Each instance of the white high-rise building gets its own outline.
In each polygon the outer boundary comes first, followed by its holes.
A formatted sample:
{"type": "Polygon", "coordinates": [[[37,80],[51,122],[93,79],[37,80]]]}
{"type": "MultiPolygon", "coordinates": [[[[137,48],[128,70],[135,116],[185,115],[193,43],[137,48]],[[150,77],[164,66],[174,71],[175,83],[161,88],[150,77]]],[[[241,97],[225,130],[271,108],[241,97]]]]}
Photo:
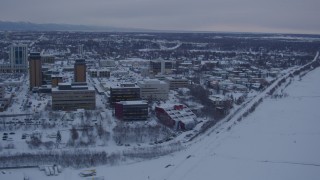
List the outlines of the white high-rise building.
{"type": "Polygon", "coordinates": [[[84,51],[83,50],[83,46],[85,45],[80,44],[82,45],[78,45],[78,53],[82,58],[84,51]]]}
{"type": "Polygon", "coordinates": [[[21,44],[17,45],[12,45],[10,48],[10,52],[9,56],[10,58],[11,70],[15,72],[26,72],[28,67],[27,61],[28,59],[28,46],[26,45],[21,44]]]}
{"type": "Polygon", "coordinates": [[[142,81],[140,81],[137,83],[140,88],[140,95],[142,99],[146,99],[146,100],[150,99],[155,100],[168,100],[169,86],[166,82],[155,79],[146,79],[142,81]]]}

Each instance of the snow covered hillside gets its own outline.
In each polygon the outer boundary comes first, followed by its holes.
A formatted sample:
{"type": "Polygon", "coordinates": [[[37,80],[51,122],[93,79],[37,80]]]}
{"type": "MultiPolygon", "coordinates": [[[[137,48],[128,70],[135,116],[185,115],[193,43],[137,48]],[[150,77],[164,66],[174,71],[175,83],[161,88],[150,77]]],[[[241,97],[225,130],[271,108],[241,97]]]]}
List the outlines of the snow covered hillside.
{"type": "MultiPolygon", "coordinates": [[[[281,98],[266,98],[256,110],[256,111],[240,122],[238,122],[230,128],[229,122],[224,124],[212,132],[195,139],[186,150],[153,160],[130,164],[114,166],[100,166],[95,168],[98,176],[103,176],[107,179],[117,180],[132,179],[172,180],[217,179],[274,179],[284,180],[282,179],[299,180],[303,179],[314,180],[319,179],[320,175],[320,145],[319,141],[320,137],[320,117],[319,113],[320,101],[320,67],[308,74],[300,81],[297,79],[288,87],[282,92],[289,95],[281,98]]],[[[58,176],[52,176],[48,177],[41,171],[36,168],[32,169],[6,170],[0,174],[0,179],[22,179],[24,173],[34,180],[50,179],[67,180],[85,179],[78,175],[82,170],[66,169],[58,176]]]]}

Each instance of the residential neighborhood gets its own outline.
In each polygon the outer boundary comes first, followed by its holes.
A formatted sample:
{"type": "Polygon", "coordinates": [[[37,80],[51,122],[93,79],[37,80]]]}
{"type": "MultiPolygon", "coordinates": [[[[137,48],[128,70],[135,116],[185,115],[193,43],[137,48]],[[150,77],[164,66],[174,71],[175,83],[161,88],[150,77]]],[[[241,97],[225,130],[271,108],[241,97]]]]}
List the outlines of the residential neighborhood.
{"type": "MultiPolygon", "coordinates": [[[[0,130],[3,135],[0,141],[0,153],[31,153],[36,149],[46,154],[60,150],[71,152],[75,149],[85,148],[89,151],[104,151],[111,153],[104,157],[118,163],[121,158],[120,151],[127,157],[154,157],[183,149],[184,145],[221,122],[228,121],[243,109],[248,109],[237,119],[239,121],[253,111],[263,100],[262,95],[273,97],[283,97],[287,95],[277,89],[287,86],[296,78],[301,78],[309,71],[319,66],[318,48],[320,44],[320,38],[311,36],[261,34],[257,35],[247,34],[224,34],[215,33],[191,34],[150,33],[146,34],[134,33],[30,32],[0,32],[0,112],[0,130]]],[[[25,165],[44,163],[45,159],[39,159],[25,165]]],[[[88,157],[87,151],[79,153],[88,157]]],[[[61,161],[68,167],[70,162],[61,161]]],[[[66,158],[73,155],[67,153],[66,158]]],[[[98,162],[104,163],[100,157],[98,162]]]]}

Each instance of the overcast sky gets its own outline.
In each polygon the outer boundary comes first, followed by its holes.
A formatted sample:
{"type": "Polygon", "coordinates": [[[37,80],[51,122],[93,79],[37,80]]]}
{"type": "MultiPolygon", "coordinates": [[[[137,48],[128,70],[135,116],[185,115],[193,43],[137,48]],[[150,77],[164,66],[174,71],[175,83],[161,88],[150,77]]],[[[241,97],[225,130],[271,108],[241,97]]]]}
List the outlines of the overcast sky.
{"type": "Polygon", "coordinates": [[[156,30],[180,30],[203,31],[221,31],[244,32],[278,32],[301,33],[315,33],[320,34],[320,0],[0,0],[0,20],[5,21],[27,21],[37,23],[59,23],[108,26],[151,29],[156,30]]]}

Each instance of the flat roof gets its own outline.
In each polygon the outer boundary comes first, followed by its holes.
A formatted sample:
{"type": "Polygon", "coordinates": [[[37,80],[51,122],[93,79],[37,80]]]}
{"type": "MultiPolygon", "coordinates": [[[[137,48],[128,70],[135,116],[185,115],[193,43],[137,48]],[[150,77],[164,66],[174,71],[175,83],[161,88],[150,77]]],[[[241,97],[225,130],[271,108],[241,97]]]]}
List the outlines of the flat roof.
{"type": "Polygon", "coordinates": [[[144,79],[143,81],[139,81],[140,84],[168,84],[166,82],[156,79],[144,79]]]}
{"type": "Polygon", "coordinates": [[[189,80],[183,77],[166,77],[166,79],[171,80],[187,80],[187,81],[189,80]]]}
{"type": "Polygon", "coordinates": [[[147,102],[142,100],[138,100],[134,101],[123,101],[117,102],[115,103],[120,103],[124,105],[136,105],[147,104],[147,102]]]}

